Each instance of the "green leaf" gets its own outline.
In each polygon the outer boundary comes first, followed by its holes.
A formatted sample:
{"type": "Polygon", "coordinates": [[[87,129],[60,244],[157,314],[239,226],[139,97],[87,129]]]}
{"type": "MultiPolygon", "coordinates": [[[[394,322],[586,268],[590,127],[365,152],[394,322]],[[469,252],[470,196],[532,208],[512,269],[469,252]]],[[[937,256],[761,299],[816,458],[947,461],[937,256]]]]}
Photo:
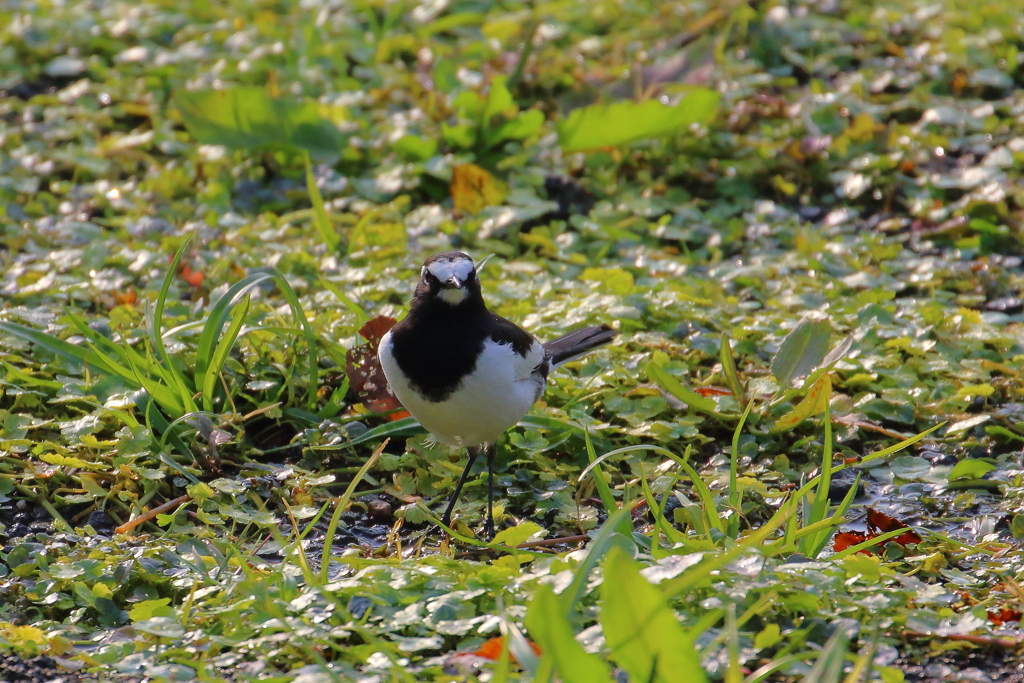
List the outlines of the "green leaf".
{"type": "Polygon", "coordinates": [[[272,97],[261,87],[238,87],[224,90],[177,90],[173,97],[188,130],[201,144],[222,145],[235,149],[253,150],[264,149],[306,150],[315,161],[332,163],[338,159],[345,143],[345,138],[335,125],[320,115],[318,105],[314,100],[272,97]]]}
{"type": "Polygon", "coordinates": [[[404,157],[411,160],[425,161],[434,155],[437,151],[437,140],[416,135],[405,135],[393,144],[393,149],[404,157]]]}
{"type": "Polygon", "coordinates": [[[790,385],[794,379],[807,375],[822,362],[826,355],[831,333],[830,323],[826,320],[809,320],[805,318],[785,337],[771,365],[771,370],[781,386],[790,385]]]}
{"type": "Polygon", "coordinates": [[[687,93],[676,106],[668,106],[655,99],[643,102],[623,101],[610,104],[594,105],[573,110],[568,116],[556,122],[555,126],[563,152],[573,152],[598,148],[616,146],[642,139],[664,136],[693,123],[710,121],[718,111],[720,95],[715,91],[703,88],[695,88],[687,93]]]}
{"type": "Polygon", "coordinates": [[[554,668],[564,683],[612,683],[613,680],[605,664],[595,655],[589,654],[575,638],[569,623],[562,611],[560,602],[550,586],[542,585],[528,607],[526,625],[530,634],[540,647],[544,658],[553,658],[554,668]]]}
{"type": "Polygon", "coordinates": [[[513,527],[504,530],[498,533],[493,539],[493,543],[498,544],[502,544],[511,547],[517,546],[544,529],[537,524],[529,521],[525,521],[513,527]]]}
{"type": "Polygon", "coordinates": [[[903,479],[910,480],[920,479],[928,474],[931,468],[931,464],[923,458],[912,456],[901,456],[894,459],[890,466],[893,474],[903,479]]]}
{"type": "Polygon", "coordinates": [[[603,607],[600,617],[610,657],[625,669],[633,681],[647,681],[651,683],[683,681],[698,683],[707,679],[692,640],[685,633],[661,591],[642,576],[634,562],[619,548],[612,548],[606,561],[602,593],[603,607]]]}
{"type": "Polygon", "coordinates": [[[174,639],[182,637],[185,632],[181,625],[174,618],[167,616],[154,616],[149,619],[134,623],[134,628],[138,631],[159,637],[174,639]]]}
{"type": "Polygon", "coordinates": [[[984,460],[974,459],[966,459],[959,462],[953,467],[948,476],[948,481],[953,481],[961,479],[981,479],[986,474],[996,469],[995,465],[984,460]]]}
{"type": "Polygon", "coordinates": [[[686,388],[676,379],[655,362],[651,361],[647,364],[645,371],[649,378],[671,394],[694,410],[717,415],[717,405],[714,400],[702,396],[686,388]]]}
{"type": "Polygon", "coordinates": [[[129,612],[129,618],[134,622],[146,621],[154,617],[174,617],[174,609],[169,606],[170,602],[170,598],[161,598],[159,599],[147,600],[137,603],[129,612]]]}
{"type": "Polygon", "coordinates": [[[545,119],[543,112],[536,109],[531,109],[521,113],[514,118],[494,129],[488,135],[496,142],[508,140],[522,140],[540,132],[545,119]]]}

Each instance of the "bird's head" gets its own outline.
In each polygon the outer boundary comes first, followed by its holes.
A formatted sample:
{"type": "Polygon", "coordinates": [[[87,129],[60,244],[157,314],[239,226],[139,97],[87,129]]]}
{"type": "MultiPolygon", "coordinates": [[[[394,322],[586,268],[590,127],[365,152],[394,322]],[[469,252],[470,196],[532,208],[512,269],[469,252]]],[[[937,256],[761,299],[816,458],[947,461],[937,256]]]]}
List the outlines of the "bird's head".
{"type": "Polygon", "coordinates": [[[416,298],[422,302],[437,300],[449,306],[456,307],[470,301],[478,301],[482,299],[480,288],[473,260],[467,254],[460,252],[445,252],[431,256],[426,260],[421,271],[421,279],[416,290],[416,298]]]}

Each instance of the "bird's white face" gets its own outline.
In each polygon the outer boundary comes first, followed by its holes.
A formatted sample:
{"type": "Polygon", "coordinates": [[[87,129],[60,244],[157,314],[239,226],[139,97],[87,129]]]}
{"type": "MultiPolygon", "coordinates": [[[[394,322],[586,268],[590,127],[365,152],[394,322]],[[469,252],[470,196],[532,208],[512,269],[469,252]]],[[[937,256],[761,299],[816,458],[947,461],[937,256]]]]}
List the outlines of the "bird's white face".
{"type": "Polygon", "coordinates": [[[467,258],[455,258],[453,259],[435,260],[423,268],[422,274],[423,278],[435,278],[442,288],[437,292],[437,297],[449,305],[457,305],[463,302],[469,295],[469,291],[465,286],[467,282],[474,273],[474,263],[467,258]]]}

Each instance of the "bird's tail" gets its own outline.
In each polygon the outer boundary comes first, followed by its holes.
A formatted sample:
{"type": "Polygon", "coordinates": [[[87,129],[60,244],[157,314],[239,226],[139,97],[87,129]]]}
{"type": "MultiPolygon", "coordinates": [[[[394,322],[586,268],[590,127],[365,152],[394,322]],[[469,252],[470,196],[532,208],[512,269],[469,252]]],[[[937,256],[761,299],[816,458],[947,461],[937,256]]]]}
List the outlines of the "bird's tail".
{"type": "Polygon", "coordinates": [[[551,366],[554,367],[577,358],[596,348],[610,342],[618,333],[605,324],[598,326],[583,328],[543,344],[551,366]]]}

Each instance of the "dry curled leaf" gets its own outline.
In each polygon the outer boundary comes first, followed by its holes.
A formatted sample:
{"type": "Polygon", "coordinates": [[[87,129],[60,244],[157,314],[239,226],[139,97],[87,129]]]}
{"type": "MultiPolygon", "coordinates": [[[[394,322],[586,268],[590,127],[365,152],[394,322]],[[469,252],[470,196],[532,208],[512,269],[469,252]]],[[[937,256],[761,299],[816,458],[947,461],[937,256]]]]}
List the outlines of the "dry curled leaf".
{"type": "MultiPolygon", "coordinates": [[[[904,546],[921,543],[921,538],[917,533],[909,529],[906,524],[895,518],[878,511],[873,508],[867,508],[867,533],[859,532],[843,532],[836,534],[833,540],[833,548],[834,552],[840,552],[850,547],[875,538],[881,534],[906,528],[908,531],[888,540],[899,545],[904,546]]],[[[867,554],[876,554],[881,550],[877,547],[862,550],[857,552],[867,554]]]]}
{"type": "Polygon", "coordinates": [[[400,410],[402,406],[389,387],[378,357],[377,350],[383,336],[397,322],[388,316],[378,316],[365,324],[358,332],[367,341],[346,352],[346,372],[352,390],[356,392],[364,406],[369,410],[376,413],[390,413],[389,419],[395,420],[410,416],[407,411],[400,410]]]}

